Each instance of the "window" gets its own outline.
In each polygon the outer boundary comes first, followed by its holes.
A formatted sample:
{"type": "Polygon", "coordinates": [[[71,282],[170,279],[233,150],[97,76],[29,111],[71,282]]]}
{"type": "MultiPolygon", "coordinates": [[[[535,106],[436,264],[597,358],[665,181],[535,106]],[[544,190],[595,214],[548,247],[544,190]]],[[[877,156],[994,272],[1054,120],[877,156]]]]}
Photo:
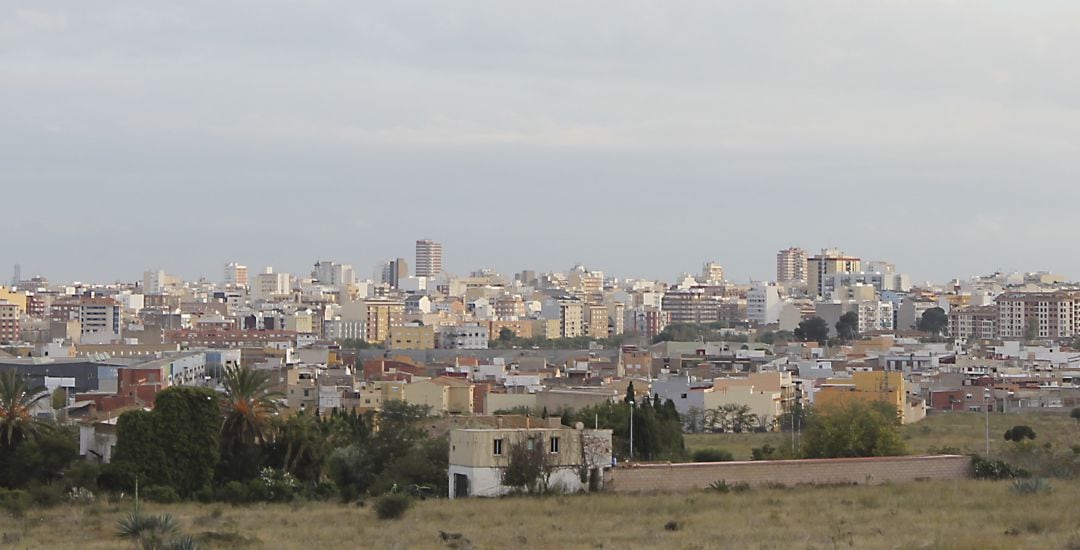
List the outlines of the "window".
{"type": "Polygon", "coordinates": [[[495,439],[493,442],[493,455],[499,456],[503,454],[503,439],[495,439]]]}
{"type": "Polygon", "coordinates": [[[559,444],[560,442],[559,437],[551,437],[549,441],[549,449],[551,453],[559,453],[559,444]]]}

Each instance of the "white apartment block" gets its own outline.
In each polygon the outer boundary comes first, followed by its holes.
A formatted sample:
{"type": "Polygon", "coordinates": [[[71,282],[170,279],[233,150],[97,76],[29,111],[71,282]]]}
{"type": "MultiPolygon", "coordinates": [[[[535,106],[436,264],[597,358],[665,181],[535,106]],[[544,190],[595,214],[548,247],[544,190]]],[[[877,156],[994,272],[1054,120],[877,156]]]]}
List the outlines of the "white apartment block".
{"type": "Polygon", "coordinates": [[[775,284],[757,283],[747,293],[747,317],[750,322],[761,325],[778,323],[783,304],[779,294],[779,289],[775,284]]]}

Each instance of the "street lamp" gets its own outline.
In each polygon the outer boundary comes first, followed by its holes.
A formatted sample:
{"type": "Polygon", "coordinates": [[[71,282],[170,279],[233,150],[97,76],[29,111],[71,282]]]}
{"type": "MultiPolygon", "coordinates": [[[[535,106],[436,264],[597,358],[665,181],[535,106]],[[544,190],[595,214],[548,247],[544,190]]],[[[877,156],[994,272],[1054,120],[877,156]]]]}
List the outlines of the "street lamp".
{"type": "Polygon", "coordinates": [[[988,388],[983,388],[983,406],[985,418],[985,453],[988,458],[990,453],[989,420],[989,410],[987,406],[987,399],[990,389],[988,388]]]}
{"type": "Polygon", "coordinates": [[[635,397],[631,394],[627,402],[630,407],[629,441],[630,445],[629,452],[629,459],[632,460],[633,458],[633,433],[634,419],[635,397]]]}

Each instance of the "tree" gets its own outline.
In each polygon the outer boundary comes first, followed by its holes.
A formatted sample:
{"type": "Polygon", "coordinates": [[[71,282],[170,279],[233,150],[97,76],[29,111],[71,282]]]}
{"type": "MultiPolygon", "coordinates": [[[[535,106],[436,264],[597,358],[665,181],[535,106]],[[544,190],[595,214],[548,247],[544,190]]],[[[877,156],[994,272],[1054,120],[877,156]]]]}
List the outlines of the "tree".
{"type": "Polygon", "coordinates": [[[1038,319],[1034,318],[1029,318],[1025,327],[1024,332],[1024,339],[1029,342],[1034,340],[1038,337],[1039,333],[1039,323],[1038,319]]]}
{"type": "Polygon", "coordinates": [[[221,420],[216,393],[211,389],[179,386],[173,386],[156,395],[154,410],[148,412],[139,410],[126,412],[118,419],[116,448],[110,470],[115,487],[127,490],[133,489],[136,479],[142,487],[158,486],[173,488],[180,496],[189,497],[211,486],[220,455],[219,437],[221,420]]]}
{"type": "Polygon", "coordinates": [[[624,403],[631,404],[635,404],[636,396],[634,388],[633,381],[630,381],[627,387],[626,393],[624,397],[624,403]]]}
{"type": "Polygon", "coordinates": [[[1079,407],[1071,409],[1070,417],[1080,422],[1080,407],[1079,407]]]}
{"type": "Polygon", "coordinates": [[[1004,432],[1004,439],[1008,441],[1021,442],[1025,439],[1033,440],[1036,439],[1036,433],[1031,427],[1024,425],[1017,425],[1004,432]]]}
{"type": "Polygon", "coordinates": [[[819,317],[813,317],[799,323],[793,334],[795,338],[801,341],[815,341],[824,344],[828,339],[829,330],[827,322],[823,319],[819,317]]]}
{"type": "Polygon", "coordinates": [[[859,318],[857,312],[845,312],[839,319],[835,325],[838,337],[843,341],[853,340],[858,338],[858,334],[859,318]]]}
{"type": "Polygon", "coordinates": [[[225,391],[220,403],[224,420],[221,429],[223,443],[227,446],[238,444],[259,444],[267,439],[271,418],[277,410],[276,399],[282,397],[280,393],[270,391],[271,383],[267,374],[247,367],[236,367],[225,370],[222,381],[225,391]]]}
{"type": "Polygon", "coordinates": [[[44,387],[30,388],[23,377],[14,369],[0,373],[0,447],[13,448],[23,441],[37,435],[49,425],[35,417],[32,413],[32,409],[41,401],[51,396],[44,387]]]}
{"type": "Polygon", "coordinates": [[[503,343],[510,343],[515,338],[515,334],[513,330],[507,327],[504,327],[500,329],[498,337],[499,341],[503,343]]]}
{"type": "Polygon", "coordinates": [[[530,494],[542,494],[547,492],[550,477],[554,470],[555,465],[545,447],[545,441],[538,437],[531,437],[516,441],[509,446],[507,457],[507,466],[502,472],[502,484],[518,491],[530,494]]]}
{"type": "Polygon", "coordinates": [[[948,316],[942,307],[934,307],[923,312],[916,324],[916,328],[921,331],[929,333],[936,336],[941,334],[948,326],[948,316]]]}
{"type": "Polygon", "coordinates": [[[802,452],[806,458],[824,458],[890,456],[904,454],[905,448],[899,431],[900,417],[895,407],[887,403],[877,402],[871,403],[851,402],[824,410],[811,412],[808,417],[802,452]]]}

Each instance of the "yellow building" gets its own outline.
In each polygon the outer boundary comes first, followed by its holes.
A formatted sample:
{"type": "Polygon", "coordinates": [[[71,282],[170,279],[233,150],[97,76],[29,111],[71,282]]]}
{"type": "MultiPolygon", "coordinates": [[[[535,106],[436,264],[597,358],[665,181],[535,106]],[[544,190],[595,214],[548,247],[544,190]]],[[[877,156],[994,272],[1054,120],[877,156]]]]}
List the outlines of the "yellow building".
{"type": "Polygon", "coordinates": [[[585,335],[594,339],[606,339],[609,335],[609,323],[608,310],[607,306],[600,304],[589,304],[584,308],[585,323],[585,335]]]}
{"type": "Polygon", "coordinates": [[[901,372],[864,371],[853,373],[852,378],[829,379],[819,388],[814,397],[814,407],[820,409],[826,409],[854,402],[865,403],[881,402],[891,404],[901,416],[902,423],[911,423],[920,418],[913,418],[905,405],[906,395],[906,384],[901,372]]]}
{"type": "Polygon", "coordinates": [[[0,301],[6,300],[8,303],[17,306],[20,314],[25,314],[27,311],[27,301],[28,297],[27,293],[19,291],[13,291],[5,287],[0,286],[0,301]]]}
{"type": "Polygon", "coordinates": [[[388,350],[426,350],[435,349],[435,330],[433,326],[411,325],[406,326],[401,326],[391,327],[388,350]]]}
{"type": "Polygon", "coordinates": [[[406,385],[404,389],[405,400],[409,403],[415,405],[425,405],[430,407],[429,414],[437,416],[448,414],[471,414],[474,409],[474,389],[473,384],[461,379],[446,377],[432,379],[419,380],[406,385]]]}
{"type": "Polygon", "coordinates": [[[400,301],[381,299],[370,299],[365,302],[365,339],[368,343],[379,344],[385,344],[389,338],[391,329],[402,325],[404,312],[404,303],[400,301]]]}

